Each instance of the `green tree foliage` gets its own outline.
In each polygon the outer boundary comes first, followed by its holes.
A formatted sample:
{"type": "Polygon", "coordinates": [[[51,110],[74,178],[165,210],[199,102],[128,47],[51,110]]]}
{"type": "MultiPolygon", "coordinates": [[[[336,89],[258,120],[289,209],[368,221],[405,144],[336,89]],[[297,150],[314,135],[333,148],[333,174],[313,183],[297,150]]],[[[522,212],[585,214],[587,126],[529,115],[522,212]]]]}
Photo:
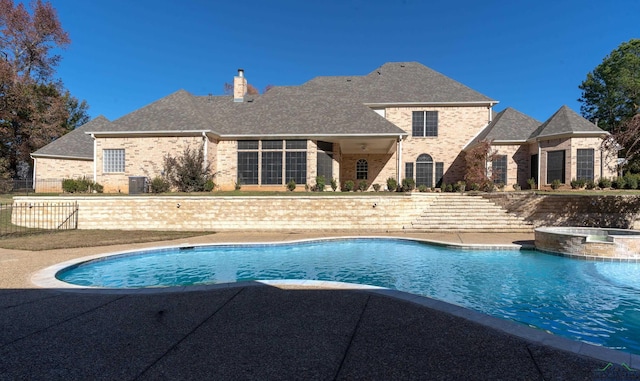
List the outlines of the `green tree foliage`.
{"type": "Polygon", "coordinates": [[[64,48],[70,43],[69,35],[62,29],[56,13],[50,3],[39,0],[32,3],[31,12],[21,3],[15,5],[12,0],[0,0],[0,155],[8,160],[5,170],[15,175],[20,164],[29,163],[31,153],[87,121],[87,105],[85,101],[80,102],[65,91],[61,82],[53,79],[55,68],[61,59],[54,51],[64,48]]]}
{"type": "Polygon", "coordinates": [[[587,74],[587,79],[578,87],[582,90],[581,103],[581,112],[584,117],[592,121],[598,118],[598,125],[609,132],[639,112],[640,104],[640,39],[633,39],[623,43],[613,51],[591,72],[587,74]]]}

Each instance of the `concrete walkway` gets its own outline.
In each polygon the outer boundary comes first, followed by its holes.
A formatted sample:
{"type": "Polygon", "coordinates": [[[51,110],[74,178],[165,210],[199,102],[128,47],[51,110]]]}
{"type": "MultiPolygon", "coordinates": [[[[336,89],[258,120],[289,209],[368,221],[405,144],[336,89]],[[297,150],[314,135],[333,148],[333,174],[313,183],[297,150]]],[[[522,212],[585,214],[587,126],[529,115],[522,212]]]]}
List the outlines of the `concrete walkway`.
{"type": "MultiPolygon", "coordinates": [[[[235,234],[228,233],[192,238],[170,242],[84,249],[37,252],[0,250],[0,380],[32,379],[37,380],[155,380],[162,379],[233,380],[353,380],[437,379],[584,380],[637,376],[621,364],[636,366],[637,357],[622,352],[608,351],[555,337],[536,330],[423,297],[387,290],[363,290],[353,286],[306,284],[300,285],[248,283],[197,288],[189,292],[73,292],[37,288],[29,281],[33,273],[52,264],[83,256],[151,246],[213,242],[278,241],[326,235],[285,233],[235,234]]],[[[419,234],[418,238],[457,243],[505,244],[530,241],[533,235],[469,234],[419,234]]]]}

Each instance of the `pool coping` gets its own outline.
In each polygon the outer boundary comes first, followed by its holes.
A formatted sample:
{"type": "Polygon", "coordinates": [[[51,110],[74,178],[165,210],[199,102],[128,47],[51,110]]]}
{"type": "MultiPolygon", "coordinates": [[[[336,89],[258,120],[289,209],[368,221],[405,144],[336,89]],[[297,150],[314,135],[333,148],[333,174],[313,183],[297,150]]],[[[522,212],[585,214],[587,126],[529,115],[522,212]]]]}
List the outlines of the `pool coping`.
{"type": "MultiPolygon", "coordinates": [[[[52,265],[33,274],[30,281],[38,287],[66,292],[116,294],[146,294],[209,291],[248,287],[273,287],[295,289],[335,289],[369,293],[404,301],[455,316],[533,343],[616,364],[623,364],[635,369],[640,367],[640,355],[630,353],[566,338],[520,323],[496,317],[457,305],[427,297],[377,286],[331,281],[301,280],[268,280],[171,287],[154,287],[135,289],[116,289],[80,286],[63,282],[55,278],[56,273],[65,268],[85,261],[137,252],[142,249],[134,249],[86,256],[52,265]]],[[[440,246],[476,250],[482,249],[527,250],[533,249],[532,245],[522,244],[466,244],[414,238],[387,236],[340,236],[281,241],[264,243],[243,243],[233,242],[160,246],[141,250],[159,250],[189,247],[236,245],[269,245],[299,243],[329,240],[375,238],[407,240],[427,243],[440,246]]]]}

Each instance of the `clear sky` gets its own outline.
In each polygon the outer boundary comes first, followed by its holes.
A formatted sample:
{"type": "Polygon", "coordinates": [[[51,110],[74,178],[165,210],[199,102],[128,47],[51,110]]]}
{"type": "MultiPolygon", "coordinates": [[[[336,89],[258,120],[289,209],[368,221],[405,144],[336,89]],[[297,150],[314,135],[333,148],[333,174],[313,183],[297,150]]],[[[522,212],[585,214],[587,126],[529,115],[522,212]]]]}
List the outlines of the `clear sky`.
{"type": "Polygon", "coordinates": [[[91,117],[102,115],[113,120],[180,89],[199,95],[222,94],[224,82],[231,82],[238,68],[243,68],[249,82],[261,90],[267,85],[299,85],[316,76],[337,75],[365,75],[384,63],[394,61],[417,61],[499,101],[498,111],[511,106],[541,121],[545,120],[564,104],[579,112],[580,83],[619,43],[640,37],[640,0],[550,0],[524,1],[386,0],[247,0],[241,1],[169,0],[52,0],[64,29],[69,32],[72,42],[65,51],[57,75],[73,95],[88,102],[91,117]]]}

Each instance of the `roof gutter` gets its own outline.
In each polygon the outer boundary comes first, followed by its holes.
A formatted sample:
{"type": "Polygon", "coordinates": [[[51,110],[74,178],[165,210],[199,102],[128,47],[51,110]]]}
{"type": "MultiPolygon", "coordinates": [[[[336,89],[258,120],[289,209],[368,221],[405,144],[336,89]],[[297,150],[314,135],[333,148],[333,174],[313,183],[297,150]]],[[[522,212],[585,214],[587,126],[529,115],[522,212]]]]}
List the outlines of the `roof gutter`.
{"type": "Polygon", "coordinates": [[[605,131],[598,132],[594,131],[579,131],[575,132],[568,132],[555,134],[538,136],[528,139],[527,142],[537,142],[545,140],[555,139],[569,137],[602,137],[610,135],[610,133],[605,131]]]}
{"type": "Polygon", "coordinates": [[[91,157],[84,157],[76,156],[62,155],[46,154],[42,154],[32,153],[30,156],[33,158],[42,158],[61,159],[65,159],[86,160],[93,160],[93,158],[91,157]]]}
{"type": "Polygon", "coordinates": [[[410,107],[415,106],[479,106],[492,107],[500,102],[498,101],[462,101],[458,102],[395,102],[373,103],[364,102],[363,105],[370,107],[395,107],[406,106],[410,107]]]}
{"type": "Polygon", "coordinates": [[[254,134],[234,135],[220,135],[221,138],[232,139],[245,139],[249,138],[253,139],[281,137],[285,138],[289,137],[290,138],[347,138],[351,137],[356,138],[366,137],[371,138],[396,138],[399,136],[408,136],[408,133],[404,132],[400,133],[389,133],[367,134],[363,133],[355,134],[284,134],[258,135],[254,134]]]}
{"type": "Polygon", "coordinates": [[[213,135],[216,136],[220,136],[220,134],[214,131],[210,130],[171,130],[149,131],[137,131],[97,131],[85,132],[85,134],[91,135],[95,137],[106,137],[129,136],[200,136],[203,134],[213,135]]]}

